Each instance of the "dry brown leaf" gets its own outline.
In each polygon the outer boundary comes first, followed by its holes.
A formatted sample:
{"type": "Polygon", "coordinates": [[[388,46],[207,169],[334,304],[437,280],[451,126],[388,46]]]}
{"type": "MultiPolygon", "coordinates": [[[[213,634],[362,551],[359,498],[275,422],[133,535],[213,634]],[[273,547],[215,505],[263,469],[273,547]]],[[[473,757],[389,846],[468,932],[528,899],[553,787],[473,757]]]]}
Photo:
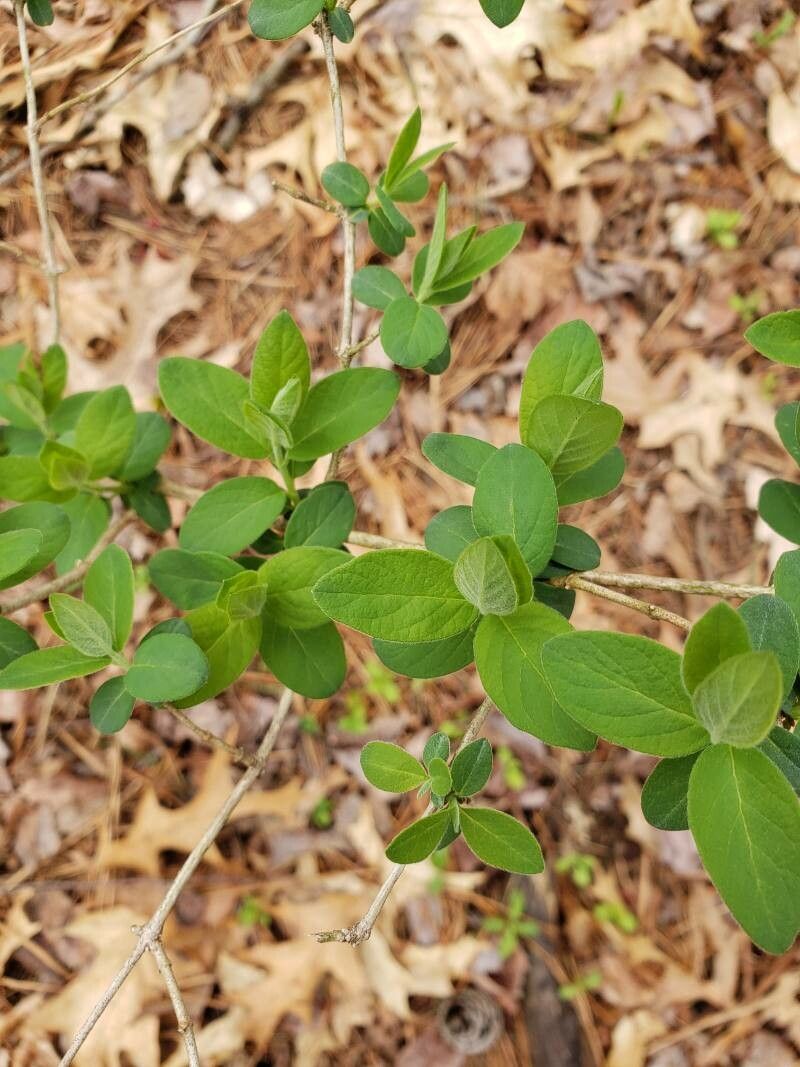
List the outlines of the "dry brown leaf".
{"type": "Polygon", "coordinates": [[[769,97],[767,119],[767,131],[770,144],[781,157],[789,169],[795,174],[800,174],[800,113],[800,102],[797,96],[799,85],[795,90],[795,94],[791,97],[780,88],[775,89],[769,97]]]}
{"type": "Polygon", "coordinates": [[[663,1021],[651,1011],[640,1010],[622,1018],[614,1027],[610,1052],[606,1062],[606,1067],[644,1067],[649,1043],[665,1033],[666,1027],[663,1021]]]}
{"type": "Polygon", "coordinates": [[[0,974],[1,976],[8,961],[17,950],[24,945],[40,931],[41,925],[30,920],[25,910],[25,905],[34,894],[28,891],[17,894],[4,920],[0,925],[0,974]]]}

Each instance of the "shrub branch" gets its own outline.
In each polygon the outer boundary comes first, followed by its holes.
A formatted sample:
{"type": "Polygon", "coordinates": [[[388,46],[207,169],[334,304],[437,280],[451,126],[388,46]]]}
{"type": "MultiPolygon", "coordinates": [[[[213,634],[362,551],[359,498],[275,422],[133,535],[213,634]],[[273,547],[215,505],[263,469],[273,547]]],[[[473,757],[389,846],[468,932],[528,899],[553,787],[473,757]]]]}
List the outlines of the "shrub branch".
{"type": "Polygon", "coordinates": [[[149,947],[168,992],[175,1013],[179,1031],[184,1042],[189,1067],[200,1067],[200,1060],[193,1025],[175,976],[171,962],[160,937],[156,937],[151,943],[149,947]]]}

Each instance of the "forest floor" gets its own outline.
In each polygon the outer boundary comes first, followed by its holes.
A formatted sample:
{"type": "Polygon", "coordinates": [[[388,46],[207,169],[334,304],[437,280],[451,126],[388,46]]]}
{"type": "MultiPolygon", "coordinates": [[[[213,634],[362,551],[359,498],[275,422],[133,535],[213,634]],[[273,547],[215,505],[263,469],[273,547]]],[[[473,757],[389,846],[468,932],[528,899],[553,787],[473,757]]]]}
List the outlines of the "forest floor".
{"type": "MultiPolygon", "coordinates": [[[[451,313],[454,365],[441,379],[408,373],[396,413],[349,454],[342,470],[357,496],[360,528],[416,541],[433,513],[470,497],[421,457],[420,440],[434,429],[470,433],[501,445],[515,439],[521,374],[534,344],[557,323],[584,317],[600,335],[608,361],[606,398],[624,411],[627,471],[619,491],[574,513],[603,547],[603,568],[764,583],[784,546],[754,515],[759,486],[772,475],[794,476],[772,425],[777,402],[800,396],[800,377],[757,358],[741,336],[758,314],[800,305],[800,22],[780,0],[529,0],[512,29],[494,31],[473,0],[358,0],[356,42],[339,48],[351,160],[374,176],[395,134],[418,101],[424,110],[424,145],[457,142],[434,175],[449,182],[454,223],[524,220],[527,233],[515,254],[451,313]]],[[[424,863],[405,875],[371,941],[359,949],[314,943],[310,931],[351,924],[365,909],[385,867],[383,844],[415,805],[367,791],[357,767],[361,744],[376,737],[418,748],[434,726],[457,732],[482,695],[474,672],[417,684],[383,670],[366,640],[348,634],[349,683],[333,700],[297,703],[270,765],[183,895],[165,934],[200,1039],[204,1065],[500,1065],[644,1067],[785,1067],[800,1062],[800,948],[774,959],[756,951],[733,923],[703,874],[689,833],[662,834],[644,823],[638,795],[654,761],[601,744],[593,754],[551,750],[493,715],[485,731],[499,755],[488,794],[504,807],[532,818],[548,861],[547,873],[524,882],[482,869],[457,845],[443,870],[424,863]],[[538,936],[502,939],[485,920],[521,912],[538,920],[538,936]],[[473,1042],[482,1024],[494,1043],[485,1051],[473,1042]]],[[[294,314],[321,369],[334,367],[342,245],[336,219],[272,190],[268,173],[318,194],[318,173],[335,155],[324,61],[313,33],[292,45],[255,42],[241,6],[206,32],[182,57],[137,86],[118,82],[119,101],[83,132],[92,104],[62,112],[42,129],[64,304],[63,334],[73,391],[124,382],[141,404],[154,404],[157,360],[175,352],[246,370],[261,329],[282,306],[294,314]],[[221,132],[255,78],[278,56],[285,69],[231,137],[221,132]]],[[[163,711],[141,711],[114,740],[99,738],[86,718],[88,684],[74,681],[43,693],[0,695],[0,1067],[50,1067],[133,944],[130,929],[149,913],[239,773],[163,711]]],[[[144,49],[200,17],[204,0],[56,0],[56,26],[30,32],[42,112],[111,75],[144,49]]],[[[152,960],[144,959],[77,1060],[78,1067],[178,1067],[187,1061],[152,960]]],[[[25,151],[24,92],[10,2],[0,8],[0,237],[35,257],[40,236],[25,151]]],[[[260,736],[275,707],[272,677],[252,670],[227,694],[191,712],[204,727],[247,746],[260,736]]],[[[0,254],[0,344],[41,337],[47,323],[45,283],[28,263],[0,254]]],[[[200,489],[248,465],[227,460],[178,428],[165,472],[200,489]]],[[[678,630],[579,595],[575,624],[648,634],[679,648],[678,630]]],[[[170,613],[143,578],[155,540],[136,527],[121,538],[142,571],[136,614],[141,628],[170,613]]],[[[653,594],[653,599],[694,620],[709,601],[653,594]]],[[[431,226],[431,198],[413,210],[422,234],[431,226]]],[[[358,309],[357,337],[370,333],[374,313],[358,309]]],[[[386,365],[378,343],[358,357],[366,364],[386,365]]],[[[42,636],[39,604],[19,618],[42,636]]],[[[358,263],[375,254],[364,237],[358,263]]]]}

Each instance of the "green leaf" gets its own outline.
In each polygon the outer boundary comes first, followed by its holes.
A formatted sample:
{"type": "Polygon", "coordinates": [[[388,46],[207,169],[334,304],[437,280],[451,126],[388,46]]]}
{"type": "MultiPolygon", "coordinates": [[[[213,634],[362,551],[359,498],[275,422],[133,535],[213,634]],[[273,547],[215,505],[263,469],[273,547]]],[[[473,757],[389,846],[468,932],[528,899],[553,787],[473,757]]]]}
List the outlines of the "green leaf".
{"type": "Polygon", "coordinates": [[[57,490],[70,490],[80,488],[89,478],[89,465],[87,459],[78,451],[55,441],[46,441],[39,454],[39,461],[51,486],[57,490]]]}
{"type": "Polygon", "coordinates": [[[441,512],[432,519],[426,528],[424,538],[426,547],[431,551],[455,563],[464,549],[478,539],[478,534],[474,527],[471,507],[464,505],[457,505],[441,512]]]}
{"type": "Polygon", "coordinates": [[[446,797],[450,792],[452,788],[452,781],[450,771],[446,762],[441,757],[433,757],[430,762],[428,769],[430,776],[432,795],[440,797],[446,797]]]}
{"type": "Polygon", "coordinates": [[[510,537],[482,537],[463,550],[455,564],[454,581],[462,595],[477,608],[481,615],[508,615],[515,611],[519,604],[527,602],[532,597],[532,579],[518,548],[510,537]]]}
{"type": "Polygon", "coordinates": [[[419,787],[428,777],[425,769],[419,761],[397,745],[376,741],[367,744],[362,750],[360,760],[362,769],[367,780],[378,789],[396,793],[406,792],[419,787]]]}
{"type": "Polygon", "coordinates": [[[96,478],[110,475],[124,463],[132,447],[136,431],[136,419],[128,389],[123,386],[115,386],[93,395],[83,408],[76,424],[74,445],[77,451],[88,459],[91,477],[96,478]]]}
{"type": "Polygon", "coordinates": [[[800,309],[772,313],[753,323],[745,333],[745,338],[758,352],[772,361],[791,366],[800,366],[800,309]]]}
{"type": "Polygon", "coordinates": [[[84,582],[84,597],[86,602],[94,608],[105,621],[111,633],[113,649],[119,651],[124,647],[130,635],[133,623],[135,590],[133,567],[130,558],[120,546],[112,544],[106,547],[90,567],[84,582]]]}
{"type": "Polygon", "coordinates": [[[260,579],[266,586],[265,614],[272,617],[283,626],[298,629],[316,629],[327,622],[326,615],[318,605],[312,590],[319,579],[338,568],[350,558],[346,553],[330,548],[318,546],[302,546],[295,548],[290,548],[270,558],[259,569],[260,579]]]}
{"type": "Polygon", "coordinates": [[[0,580],[17,573],[40,552],[42,544],[42,534],[36,529],[22,529],[9,531],[0,534],[0,580]]]}
{"type": "Polygon", "coordinates": [[[448,198],[447,186],[443,184],[440,189],[436,215],[423,276],[417,294],[419,301],[424,302],[434,291],[437,274],[441,266],[445,247],[448,198]]]}
{"type": "Polygon", "coordinates": [[[27,631],[22,627],[8,619],[0,617],[0,669],[5,668],[13,661],[26,654],[37,650],[36,643],[27,631]]]}
{"type": "Polygon", "coordinates": [[[547,397],[556,395],[581,397],[591,401],[601,400],[603,384],[603,362],[599,341],[590,326],[582,320],[575,320],[558,326],[547,334],[534,348],[523,379],[519,416],[520,436],[525,441],[531,416],[540,402],[547,397]]]}
{"type": "Polygon", "coordinates": [[[163,533],[170,529],[172,522],[168,502],[162,493],[158,492],[152,484],[146,480],[135,485],[123,498],[127,505],[155,532],[163,533]]]}
{"type": "Polygon", "coordinates": [[[544,568],[551,557],[557,530],[557,504],[555,487],[549,470],[541,458],[533,452],[520,445],[510,444],[501,449],[482,466],[477,480],[473,503],[473,522],[478,533],[483,535],[507,534],[515,540],[531,572],[535,576],[544,568]]]}
{"type": "Polygon", "coordinates": [[[401,130],[396,140],[389,158],[384,178],[384,185],[390,192],[392,187],[410,161],[419,141],[421,131],[422,117],[420,108],[416,108],[401,130]]]}
{"type": "Polygon", "coordinates": [[[89,657],[69,645],[60,645],[49,648],[32,651],[13,660],[0,673],[0,690],[24,690],[38,688],[95,673],[108,665],[110,661],[108,657],[89,657]]]}
{"type": "Polygon", "coordinates": [[[480,0],[481,6],[486,15],[497,27],[504,28],[516,19],[522,8],[524,0],[480,0]]]}
{"type": "Polygon", "coordinates": [[[358,557],[321,578],[314,588],[314,596],[321,609],[331,618],[375,638],[403,642],[440,641],[468,629],[477,615],[476,609],[462,597],[453,580],[453,567],[448,561],[427,551],[409,550],[385,550],[358,557]]]}
{"type": "Polygon", "coordinates": [[[381,310],[386,310],[392,302],[407,295],[405,287],[396,274],[387,268],[380,266],[367,266],[355,273],[353,284],[353,292],[355,299],[369,307],[381,310]]]}
{"type": "Polygon", "coordinates": [[[501,262],[518,244],[524,232],[524,223],[509,223],[495,228],[474,238],[452,271],[437,280],[437,285],[443,289],[452,289],[476,279],[501,262]]]}
{"type": "Polygon", "coordinates": [[[355,368],[334,373],[322,379],[311,388],[293,424],[294,444],[290,454],[293,459],[315,459],[341,448],[364,435],[384,420],[393,408],[400,389],[400,380],[393,372],[379,368],[355,368]]]}
{"type": "Polygon", "coordinates": [[[759,514],[770,527],[783,537],[796,544],[800,544],[800,486],[780,479],[773,479],[766,482],[761,488],[758,504],[759,514]]]}
{"type": "Polygon", "coordinates": [[[596,744],[596,735],[574,721],[559,704],[546,680],[542,663],[542,651],[547,641],[556,636],[571,633],[572,627],[562,616],[547,606],[535,602],[523,606],[512,615],[503,617],[487,617],[481,621],[475,639],[475,658],[482,684],[499,709],[514,726],[550,744],[590,752],[596,744]]]}
{"type": "Polygon", "coordinates": [[[376,197],[383,215],[394,230],[405,238],[416,236],[416,230],[409,220],[402,214],[382,187],[378,185],[375,190],[376,197]]]}
{"type": "Polygon", "coordinates": [[[423,753],[423,762],[426,767],[429,767],[432,760],[437,757],[446,761],[449,759],[450,749],[450,741],[444,733],[438,732],[431,735],[425,745],[423,753]]]}
{"type": "Polygon", "coordinates": [[[642,811],[649,823],[656,828],[669,831],[685,830],[689,828],[688,813],[688,793],[690,776],[699,754],[695,753],[684,757],[661,760],[650,774],[643,787],[641,798],[642,811]]]}
{"type": "Polygon", "coordinates": [[[179,545],[186,551],[208,551],[230,556],[241,550],[254,541],[268,528],[282,512],[286,502],[285,494],[271,479],[260,477],[237,477],[217,484],[194,504],[186,516],[179,535],[179,545]]]}
{"type": "Polygon", "coordinates": [[[575,590],[556,587],[541,581],[534,581],[533,586],[535,599],[541,603],[549,607],[569,621],[574,610],[576,598],[575,590]]]}
{"type": "Polygon", "coordinates": [[[136,651],[132,665],[125,676],[125,685],[128,692],[139,699],[156,704],[181,699],[193,693],[207,681],[210,667],[205,656],[194,640],[180,634],[165,634],[161,633],[143,642],[136,651]]]}
{"type": "Polygon", "coordinates": [[[297,629],[283,626],[268,614],[264,614],[260,648],[261,656],[268,668],[280,682],[295,692],[312,699],[323,699],[336,693],[346,679],[346,662],[343,642],[334,624],[329,622],[314,629],[297,629]]]}
{"type": "Polygon", "coordinates": [[[625,472],[625,458],[621,450],[616,446],[589,467],[569,475],[559,477],[556,481],[559,508],[604,496],[618,487],[625,472]]]}
{"type": "Polygon", "coordinates": [[[66,573],[80,560],[84,559],[107,529],[110,518],[110,508],[106,501],[89,493],[80,493],[60,506],[66,527],[66,534],[55,558],[56,570],[59,575],[66,573]]]}
{"type": "Polygon", "coordinates": [[[420,862],[428,857],[437,847],[451,819],[450,809],[445,808],[433,814],[420,819],[399,833],[386,848],[386,857],[394,863],[405,864],[420,862]]]}
{"type": "Polygon", "coordinates": [[[439,678],[463,669],[473,661],[473,649],[474,627],[454,636],[441,641],[431,641],[419,643],[406,643],[378,640],[373,641],[374,650],[383,664],[396,673],[415,678],[424,679],[439,678]]]}
{"type": "Polygon", "coordinates": [[[615,445],[622,431],[623,419],[621,412],[609,405],[574,396],[549,396],[540,402],[531,415],[523,437],[524,443],[539,454],[558,479],[590,467],[615,445]]]}
{"type": "Polygon", "coordinates": [[[778,561],[773,578],[774,582],[776,595],[790,606],[800,627],[800,550],[794,550],[783,554],[778,561]]]}
{"type": "Polygon", "coordinates": [[[347,162],[336,162],[327,166],[322,172],[321,179],[323,187],[330,196],[345,207],[354,208],[365,205],[370,191],[369,181],[359,169],[347,162]]]}
{"type": "Polygon", "coordinates": [[[766,951],[777,954],[786,951],[794,941],[800,922],[800,902],[796,890],[800,880],[800,806],[789,782],[764,754],[755,750],[741,750],[724,744],[710,747],[700,755],[691,774],[688,804],[689,822],[702,862],[727,906],[752,940],[766,951]]]}
{"type": "Polygon", "coordinates": [[[345,44],[351,43],[354,38],[355,32],[355,27],[352,18],[349,13],[341,7],[337,6],[331,11],[329,11],[327,17],[333,34],[339,41],[345,44]]]}
{"type": "Polygon", "coordinates": [[[448,340],[447,326],[437,311],[432,307],[418,303],[412,296],[402,296],[391,303],[382,318],[380,331],[381,341],[385,352],[395,363],[406,368],[419,368],[436,357],[446,345],[448,340]]]}
{"type": "Polygon", "coordinates": [[[544,860],[537,840],[528,828],[506,813],[492,809],[477,807],[462,807],[460,811],[462,833],[469,848],[483,862],[502,870],[522,874],[535,874],[544,871],[544,860]]]}
{"type": "Polygon", "coordinates": [[[42,388],[42,400],[45,411],[49,413],[55,410],[61,401],[66,383],[68,370],[66,353],[60,345],[55,344],[48,347],[41,356],[40,369],[42,388]]]}
{"type": "Polygon", "coordinates": [[[406,237],[394,227],[382,209],[375,208],[369,211],[368,222],[368,229],[371,237],[376,246],[388,256],[397,256],[405,249],[406,237]]]}
{"type": "Polygon", "coordinates": [[[752,647],[747,626],[743,618],[725,602],[720,602],[707,611],[692,627],[683,649],[682,676],[684,685],[689,693],[693,693],[702,681],[727,659],[750,651],[752,647]]]}
{"type": "Polygon", "coordinates": [[[266,589],[254,570],[247,569],[223,581],[217,596],[215,602],[233,621],[260,616],[266,600],[266,589]]]}
{"type": "Polygon", "coordinates": [[[800,465],[800,401],[785,405],[778,410],[775,419],[775,424],[782,442],[789,453],[796,462],[800,465]]]}
{"type": "Polygon", "coordinates": [[[800,793],[800,736],[779,726],[775,726],[767,737],[757,748],[765,755],[778,767],[789,782],[796,793],[800,793]]]}
{"type": "Polygon", "coordinates": [[[687,755],[709,743],[708,733],[694,715],[690,698],[682,683],[680,656],[654,641],[633,635],[588,631],[557,636],[546,644],[542,652],[544,674],[556,698],[569,715],[586,728],[614,743],[652,755],[672,757],[687,755]]]}
{"type": "Polygon", "coordinates": [[[439,355],[427,363],[423,365],[422,370],[429,375],[435,376],[443,374],[447,370],[451,364],[452,358],[452,350],[449,340],[447,344],[439,355]]]}
{"type": "Polygon", "coordinates": [[[745,601],[739,608],[739,613],[747,628],[753,650],[758,651],[765,650],[774,654],[780,666],[784,684],[783,697],[788,696],[800,669],[800,630],[790,607],[779,597],[767,594],[763,594],[745,601]]]}
{"type": "Polygon", "coordinates": [[[295,34],[313,22],[323,9],[324,0],[252,0],[248,15],[248,20],[253,34],[257,37],[269,40],[283,40],[295,34]]]}
{"type": "Polygon", "coordinates": [[[35,531],[31,538],[31,544],[38,542],[34,553],[14,571],[6,573],[0,580],[0,588],[10,588],[36,574],[49,564],[63,548],[69,536],[70,525],[63,509],[48,503],[32,502],[0,512],[0,538],[26,531],[35,531]]]}
{"type": "Polygon", "coordinates": [[[199,360],[180,357],[171,357],[160,361],[158,369],[159,387],[165,404],[174,417],[203,440],[229,453],[245,458],[266,458],[268,451],[266,444],[249,433],[242,424],[242,405],[249,395],[249,385],[242,376],[229,369],[199,360]]]}
{"type": "Polygon", "coordinates": [[[556,542],[552,552],[551,561],[570,571],[591,571],[599,565],[601,558],[601,551],[595,540],[589,535],[577,527],[566,524],[559,524],[557,528],[556,542]]]}
{"type": "Polygon", "coordinates": [[[50,608],[60,631],[64,636],[64,640],[86,656],[102,657],[111,655],[114,650],[110,631],[108,624],[100,613],[89,604],[65,593],[53,593],[50,599],[50,608]]]}
{"type": "Polygon", "coordinates": [[[489,443],[469,436],[446,433],[431,433],[423,440],[422,451],[428,460],[445,473],[467,484],[475,486],[482,466],[497,453],[497,449],[489,443]]]}
{"type": "Polygon", "coordinates": [[[141,412],[135,414],[135,429],[133,441],[130,451],[120,468],[113,473],[123,482],[137,482],[153,472],[170,443],[171,433],[170,425],[163,416],[155,412],[141,412]]]}
{"type": "Polygon", "coordinates": [[[491,775],[493,762],[491,746],[486,739],[479,739],[465,746],[455,757],[450,769],[452,777],[452,789],[458,797],[469,797],[474,795],[484,788],[491,775]]]}
{"type": "Polygon", "coordinates": [[[73,496],[73,491],[62,491],[52,488],[38,457],[27,455],[8,455],[0,457],[0,498],[13,501],[26,502],[35,500],[53,502],[59,502],[73,496]]]}
{"type": "Polygon", "coordinates": [[[257,651],[261,635],[261,618],[251,618],[232,621],[226,613],[214,604],[207,604],[190,612],[186,617],[194,641],[204,653],[208,662],[208,678],[204,685],[184,700],[176,702],[178,707],[183,708],[199,704],[217,695],[231,685],[249,666],[257,651]]]}
{"type": "Polygon", "coordinates": [[[131,717],[136,699],[127,691],[124,676],[119,676],[110,679],[103,683],[94,694],[90,703],[90,719],[93,726],[101,733],[107,735],[115,733],[122,729],[131,717]]]}
{"type": "Polygon", "coordinates": [[[193,553],[177,549],[164,549],[151,557],[148,567],[151,582],[159,592],[182,610],[189,610],[214,601],[224,580],[242,571],[240,565],[226,557],[215,553],[205,552],[193,553]]]}
{"type": "Polygon", "coordinates": [[[48,26],[52,24],[54,20],[54,16],[52,6],[50,0],[27,0],[28,11],[32,21],[39,26],[48,26]]]}
{"type": "Polygon", "coordinates": [[[728,658],[698,685],[693,694],[694,706],[698,718],[708,731],[713,744],[724,743],[743,748],[755,746],[765,738],[774,724],[783,696],[783,680],[778,661],[771,652],[755,651],[728,658]]]}
{"type": "Polygon", "coordinates": [[[315,487],[300,501],[289,519],[285,533],[285,546],[289,548],[305,545],[318,545],[336,548],[344,543],[351,532],[355,516],[355,502],[345,482],[331,481],[315,487]]]}

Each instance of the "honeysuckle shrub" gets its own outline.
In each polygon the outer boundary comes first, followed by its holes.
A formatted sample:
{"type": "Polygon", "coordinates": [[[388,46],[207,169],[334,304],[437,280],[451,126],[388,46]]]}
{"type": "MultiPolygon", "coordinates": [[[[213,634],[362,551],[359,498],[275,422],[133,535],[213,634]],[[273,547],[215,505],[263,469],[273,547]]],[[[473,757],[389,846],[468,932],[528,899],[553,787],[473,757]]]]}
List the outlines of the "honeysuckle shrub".
{"type": "MultiPolygon", "coordinates": [[[[428,463],[473,489],[472,504],[450,507],[431,518],[421,547],[383,547],[354,556],[347,547],[357,521],[357,502],[338,476],[309,488],[302,480],[320,458],[337,454],[388,418],[404,383],[447,371],[452,355],[443,307],[457,303],[516,247],[523,234],[519,223],[451,231],[446,184],[439,187],[429,240],[422,241],[402,208],[429,195],[429,169],[452,145],[419,151],[423,115],[417,109],[403,125],[382,172],[368,176],[344,160],[333,161],[321,174],[321,188],[344,220],[359,226],[370,248],[352,283],[356,300],[377,312],[386,367],[348,366],[354,352],[344,351],[338,371],[314,376],[306,342],[288,310],[271,319],[256,347],[249,376],[195,359],[167,358],[158,367],[163,412],[136,411],[124,386],[66,396],[67,357],[57,344],[38,354],[19,344],[0,349],[0,497],[0,589],[10,590],[50,569],[81,586],[52,592],[45,617],[55,640],[40,649],[26,627],[0,617],[0,690],[27,690],[103,672],[87,710],[95,728],[108,735],[122,729],[139,703],[189,708],[230,688],[257,656],[283,685],[307,698],[330,698],[346,681],[344,634],[351,628],[370,636],[378,659],[397,674],[430,680],[475,666],[487,695],[512,726],[549,744],[589,753],[600,740],[660,758],[644,787],[641,806],[650,824],[665,830],[691,830],[706,869],[729,909],[757,945],[773,954],[787,950],[800,928],[800,745],[794,731],[800,661],[800,548],[781,556],[770,588],[734,607],[721,600],[693,625],[681,655],[645,636],[574,630],[568,576],[597,567],[602,549],[586,532],[561,520],[561,508],[612,493],[623,476],[622,413],[603,399],[603,358],[598,340],[586,322],[564,322],[535,346],[522,381],[518,441],[498,449],[481,438],[434,432],[421,445],[428,463]],[[175,616],[133,639],[135,577],[129,556],[114,542],[97,552],[115,512],[128,508],[157,535],[172,528],[166,487],[158,466],[172,439],[170,417],[225,454],[263,463],[262,472],[228,478],[202,493],[180,523],[177,548],[162,547],[148,560],[148,580],[175,609],[175,616]],[[387,264],[411,243],[417,249],[409,278],[387,264]]],[[[361,763],[367,781],[394,794],[416,790],[429,808],[390,842],[386,854],[398,863],[417,863],[461,837],[478,858],[504,870],[530,875],[543,870],[543,854],[529,826],[476,800],[490,777],[493,757],[487,740],[473,739],[453,757],[447,737],[436,732],[419,760],[398,746],[375,741],[364,746],[361,763]]],[[[323,19],[340,42],[353,38],[353,18],[332,0],[252,0],[248,19],[256,36],[277,41],[323,19]]],[[[800,367],[800,310],[769,315],[749,328],[747,338],[760,353],[778,363],[800,367]]],[[[758,511],[774,530],[800,546],[800,483],[774,479],[763,487],[758,511]]],[[[800,402],[777,411],[777,432],[793,459],[800,464],[800,402]]],[[[500,27],[514,21],[523,0],[480,0],[485,13],[500,27]]],[[[49,0],[28,0],[28,13],[40,25],[53,19],[49,0]]]]}

